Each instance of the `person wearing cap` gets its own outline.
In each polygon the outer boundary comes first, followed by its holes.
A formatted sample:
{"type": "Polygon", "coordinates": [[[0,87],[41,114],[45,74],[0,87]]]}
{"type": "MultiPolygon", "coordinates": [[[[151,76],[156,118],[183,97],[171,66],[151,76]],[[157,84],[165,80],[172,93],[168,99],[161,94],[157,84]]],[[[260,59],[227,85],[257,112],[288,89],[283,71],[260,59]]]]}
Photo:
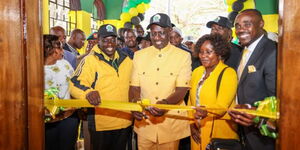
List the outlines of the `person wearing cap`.
{"type": "Polygon", "coordinates": [[[172,29],[172,31],[170,33],[170,43],[175,46],[185,51],[190,53],[191,55],[191,50],[189,50],[186,46],[182,44],[183,38],[182,39],[182,34],[181,30],[177,27],[174,26],[172,29]]]}
{"type": "Polygon", "coordinates": [[[190,36],[185,36],[183,40],[184,45],[188,47],[188,49],[189,49],[193,52],[194,52],[195,38],[194,37],[189,35],[190,36]]]}
{"type": "MultiPolygon", "coordinates": [[[[142,99],[149,99],[152,105],[153,104],[185,105],[183,100],[186,93],[189,88],[189,84],[191,76],[191,58],[190,54],[170,44],[169,39],[172,28],[170,19],[168,15],[162,13],[158,13],[150,18],[150,23],[146,29],[150,29],[150,36],[153,46],[140,50],[136,52],[133,61],[133,70],[130,84],[129,97],[130,101],[135,102],[142,99]]],[[[172,110],[168,111],[156,108],[157,107],[148,107],[142,112],[132,112],[135,119],[135,125],[134,130],[138,136],[138,149],[143,150],[163,149],[176,150],[178,149],[179,140],[190,135],[189,121],[167,117],[174,115],[187,116],[187,112],[182,110],[178,111],[172,110]]]]}
{"type": "Polygon", "coordinates": [[[88,43],[86,49],[86,53],[90,53],[91,49],[98,43],[98,33],[97,32],[93,32],[87,39],[88,43]]]}
{"type": "MultiPolygon", "coordinates": [[[[117,41],[117,37],[116,28],[110,24],[105,24],[100,27],[98,33],[98,38],[99,40],[98,45],[93,47],[92,51],[94,52],[87,56],[82,60],[70,81],[70,90],[72,97],[80,99],[86,99],[91,104],[97,106],[101,103],[101,99],[109,101],[113,101],[128,102],[129,81],[131,76],[132,64],[132,60],[125,54],[121,51],[116,49],[117,41]]],[[[92,149],[95,150],[125,150],[127,141],[128,141],[131,132],[132,116],[130,112],[108,109],[94,107],[88,110],[88,117],[87,117],[90,134],[92,149]]]]}
{"type": "Polygon", "coordinates": [[[195,43],[194,37],[192,36],[185,36],[184,38],[184,42],[183,42],[185,46],[187,46],[190,51],[191,49],[192,57],[192,70],[193,70],[200,66],[201,64],[201,63],[198,56],[197,55],[194,49],[195,43]]]}
{"type": "Polygon", "coordinates": [[[231,49],[230,50],[229,57],[226,59],[225,57],[224,63],[230,67],[237,69],[239,63],[239,59],[241,56],[242,48],[239,46],[231,42],[232,38],[232,32],[231,28],[233,27],[231,21],[227,18],[222,16],[218,16],[215,20],[211,21],[210,21],[205,25],[209,28],[211,28],[211,34],[220,34],[223,38],[223,39],[227,40],[230,44],[231,49]]]}
{"type": "Polygon", "coordinates": [[[151,46],[152,44],[150,38],[150,32],[146,32],[148,33],[144,36],[142,37],[137,37],[137,40],[136,38],[139,48],[139,49],[143,49],[151,46]]]}

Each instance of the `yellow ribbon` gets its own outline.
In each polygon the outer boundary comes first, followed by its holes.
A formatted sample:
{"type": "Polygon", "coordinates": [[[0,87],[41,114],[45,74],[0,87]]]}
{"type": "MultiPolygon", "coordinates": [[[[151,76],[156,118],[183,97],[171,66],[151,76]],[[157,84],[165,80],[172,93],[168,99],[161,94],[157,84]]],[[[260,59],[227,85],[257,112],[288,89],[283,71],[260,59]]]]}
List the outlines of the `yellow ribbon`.
{"type": "Polygon", "coordinates": [[[267,118],[274,119],[279,119],[279,113],[275,112],[276,113],[268,112],[264,112],[256,110],[246,109],[234,109],[236,108],[232,109],[233,110],[241,112],[245,112],[245,113],[253,115],[267,118]]]}
{"type": "Polygon", "coordinates": [[[142,112],[146,106],[147,107],[152,106],[160,109],[173,110],[193,110],[194,106],[185,106],[175,105],[155,104],[150,104],[150,100],[146,99],[142,99],[144,100],[138,102],[138,103],[127,102],[111,101],[105,100],[101,100],[101,104],[97,106],[92,105],[85,99],[71,99],[57,100],[59,99],[52,100],[48,100],[48,99],[44,101],[44,104],[46,108],[50,109],[54,106],[60,107],[58,106],[65,107],[95,107],[112,109],[128,111],[138,111],[142,112]]]}
{"type": "MultiPolygon", "coordinates": [[[[150,104],[150,100],[146,99],[142,99],[144,100],[137,102],[139,103],[125,102],[113,101],[105,100],[101,100],[101,104],[97,106],[92,105],[85,99],[70,99],[58,100],[60,99],[50,100],[46,99],[44,102],[45,107],[49,109],[51,112],[51,108],[53,108],[53,106],[62,107],[95,107],[113,109],[117,110],[130,111],[138,111],[143,112],[144,108],[151,107],[155,107],[160,109],[171,110],[180,110],[193,111],[195,110],[195,106],[185,106],[177,105],[157,104],[150,104]]],[[[265,117],[273,119],[278,119],[279,115],[276,113],[263,112],[254,110],[244,109],[235,109],[235,108],[231,110],[233,110],[246,113],[257,116],[265,117]]],[[[227,111],[231,109],[219,108],[210,108],[204,107],[201,109],[205,109],[209,112],[215,110],[222,110],[227,111]]]]}

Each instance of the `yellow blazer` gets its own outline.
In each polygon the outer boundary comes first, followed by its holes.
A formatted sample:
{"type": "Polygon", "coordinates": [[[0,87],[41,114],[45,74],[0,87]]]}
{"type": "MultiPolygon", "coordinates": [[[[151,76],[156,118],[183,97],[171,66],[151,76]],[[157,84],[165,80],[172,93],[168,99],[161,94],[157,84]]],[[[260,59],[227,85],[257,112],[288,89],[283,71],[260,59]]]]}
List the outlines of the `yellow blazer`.
{"type": "MultiPolygon", "coordinates": [[[[203,105],[207,107],[216,108],[222,108],[226,109],[231,107],[235,105],[235,95],[236,93],[238,80],[237,79],[237,75],[234,69],[228,67],[224,72],[220,84],[219,88],[218,97],[216,91],[218,78],[223,69],[228,66],[224,64],[221,60],[216,67],[211,73],[209,77],[205,80],[202,86],[200,93],[200,105],[203,105]]],[[[228,115],[226,110],[218,110],[208,114],[208,116],[200,121],[201,131],[201,144],[199,145],[195,143],[193,139],[191,139],[192,149],[197,150],[201,149],[204,150],[210,140],[210,134],[212,138],[234,139],[238,139],[237,130],[237,125],[230,120],[230,116],[228,115]],[[214,119],[214,126],[213,123],[213,117],[214,119]]],[[[189,105],[196,106],[196,92],[198,83],[202,76],[205,70],[205,69],[202,65],[194,70],[192,74],[190,94],[189,105]]],[[[190,117],[194,113],[189,113],[190,117]]]]}

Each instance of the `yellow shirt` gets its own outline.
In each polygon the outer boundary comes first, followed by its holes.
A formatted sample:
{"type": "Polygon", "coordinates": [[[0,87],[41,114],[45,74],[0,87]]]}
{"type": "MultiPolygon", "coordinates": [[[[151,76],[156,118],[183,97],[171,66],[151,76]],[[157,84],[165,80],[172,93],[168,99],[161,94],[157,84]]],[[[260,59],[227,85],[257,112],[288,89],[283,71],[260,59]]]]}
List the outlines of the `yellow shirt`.
{"type": "MultiPolygon", "coordinates": [[[[154,104],[158,101],[166,98],[174,92],[176,87],[189,87],[189,83],[191,76],[191,58],[190,54],[170,44],[168,44],[164,49],[159,50],[152,46],[142,50],[135,52],[133,63],[133,71],[130,86],[139,86],[141,89],[141,98],[150,99],[152,104],[154,104]]],[[[185,137],[190,135],[189,122],[185,120],[173,119],[170,118],[165,116],[152,118],[145,120],[135,122],[135,130],[139,136],[141,136],[154,142],[165,143],[177,140],[185,137]]],[[[173,114],[174,115],[178,115],[187,116],[187,111],[168,111],[167,115],[173,114]]],[[[185,105],[183,101],[179,105],[185,105]]]]}
{"type": "MultiPolygon", "coordinates": [[[[228,66],[224,64],[224,63],[220,61],[216,68],[212,71],[210,75],[204,82],[201,89],[200,94],[200,105],[203,105],[207,107],[216,108],[223,108],[226,110],[218,111],[214,111],[213,114],[209,113],[207,117],[200,121],[201,126],[201,146],[202,150],[204,150],[210,140],[210,135],[212,131],[212,139],[213,138],[234,139],[238,139],[237,130],[237,125],[230,120],[230,116],[227,114],[226,109],[231,107],[235,105],[235,96],[237,88],[237,75],[234,69],[228,67],[224,72],[219,87],[218,98],[216,93],[217,81],[220,74],[223,69],[228,66]],[[213,132],[212,130],[213,120],[214,116],[214,123],[213,132]]],[[[202,65],[194,70],[192,74],[190,94],[189,105],[196,106],[196,94],[198,83],[202,76],[205,70],[205,69],[202,65]]],[[[192,150],[200,150],[200,145],[196,144],[191,138],[192,146],[192,150]]],[[[189,113],[191,117],[194,114],[189,113]]]]}
{"type": "MultiPolygon", "coordinates": [[[[109,61],[105,59],[105,55],[101,54],[99,49],[96,45],[93,49],[94,53],[87,56],[83,59],[77,68],[71,80],[70,85],[70,91],[71,95],[75,98],[85,99],[87,93],[91,91],[98,91],[102,100],[107,100],[128,102],[128,98],[129,82],[131,76],[132,66],[132,60],[127,56],[121,52],[116,51],[115,56],[118,67],[118,71],[110,64],[108,63],[109,61]]],[[[131,112],[121,111],[109,109],[97,108],[95,110],[95,115],[89,118],[89,126],[95,126],[95,131],[103,131],[120,129],[125,128],[131,125],[132,121],[131,112]]]]}

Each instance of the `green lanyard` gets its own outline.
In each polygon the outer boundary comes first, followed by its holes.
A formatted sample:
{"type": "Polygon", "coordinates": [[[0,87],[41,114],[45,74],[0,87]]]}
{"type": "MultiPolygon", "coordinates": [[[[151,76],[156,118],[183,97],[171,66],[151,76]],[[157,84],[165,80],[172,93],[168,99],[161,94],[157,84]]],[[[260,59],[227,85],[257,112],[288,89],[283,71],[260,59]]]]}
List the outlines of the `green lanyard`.
{"type": "Polygon", "coordinates": [[[118,72],[118,66],[117,59],[113,59],[115,60],[111,60],[111,63],[114,69],[118,72]]]}

